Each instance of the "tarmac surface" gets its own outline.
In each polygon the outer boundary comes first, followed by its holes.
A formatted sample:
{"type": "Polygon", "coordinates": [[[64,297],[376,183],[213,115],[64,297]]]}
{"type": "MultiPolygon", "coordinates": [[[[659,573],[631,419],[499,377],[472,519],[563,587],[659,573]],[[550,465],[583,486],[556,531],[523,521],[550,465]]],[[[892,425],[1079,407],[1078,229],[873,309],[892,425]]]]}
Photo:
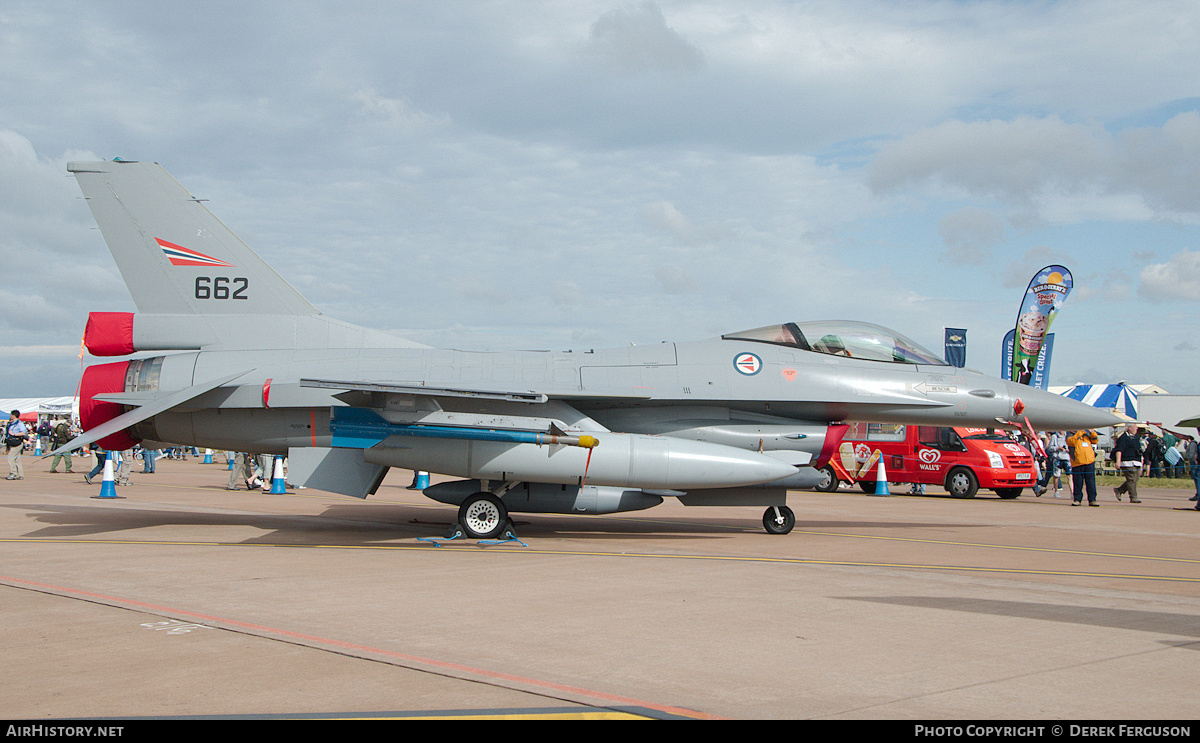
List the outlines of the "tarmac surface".
{"type": "Polygon", "coordinates": [[[1191,511],[1190,491],[1142,486],[1142,505],[1119,502],[1103,487],[1100,508],[1071,507],[1069,498],[1021,498],[873,497],[854,490],[791,493],[798,524],[786,537],[764,533],[761,508],[687,508],[673,501],[648,511],[604,517],[514,514],[517,542],[443,541],[456,510],[407,489],[412,473],[392,470],[378,494],[364,501],[306,489],[280,494],[225,491],[226,464],[159,460],[156,475],[136,473],[117,499],[100,500],[80,474],[49,474],[47,462],[25,457],[25,480],[0,482],[0,717],[24,719],[210,717],[453,717],[1136,720],[1192,720],[1200,716],[1200,512],[1191,511]]]}

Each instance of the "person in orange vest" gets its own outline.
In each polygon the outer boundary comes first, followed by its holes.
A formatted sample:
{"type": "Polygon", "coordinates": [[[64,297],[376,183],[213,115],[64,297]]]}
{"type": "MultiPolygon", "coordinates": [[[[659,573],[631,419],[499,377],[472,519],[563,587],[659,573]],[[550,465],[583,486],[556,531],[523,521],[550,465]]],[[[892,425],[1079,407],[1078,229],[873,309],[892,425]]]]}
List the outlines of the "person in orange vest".
{"type": "Polygon", "coordinates": [[[1068,436],[1067,442],[1071,455],[1073,493],[1073,506],[1081,506],[1085,488],[1089,506],[1098,507],[1095,473],[1095,446],[1098,440],[1098,434],[1093,430],[1079,430],[1068,436]]]}

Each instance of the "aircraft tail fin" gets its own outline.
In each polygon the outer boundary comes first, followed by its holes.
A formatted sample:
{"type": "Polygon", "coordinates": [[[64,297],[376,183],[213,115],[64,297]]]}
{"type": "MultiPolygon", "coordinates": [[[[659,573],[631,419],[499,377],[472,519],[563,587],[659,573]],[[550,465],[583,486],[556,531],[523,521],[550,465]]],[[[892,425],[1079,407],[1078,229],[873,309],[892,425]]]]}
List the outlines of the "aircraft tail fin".
{"type": "Polygon", "coordinates": [[[68,164],[67,169],[75,176],[140,313],[164,314],[216,314],[318,315],[317,310],[158,164],[120,161],[68,164]]]}

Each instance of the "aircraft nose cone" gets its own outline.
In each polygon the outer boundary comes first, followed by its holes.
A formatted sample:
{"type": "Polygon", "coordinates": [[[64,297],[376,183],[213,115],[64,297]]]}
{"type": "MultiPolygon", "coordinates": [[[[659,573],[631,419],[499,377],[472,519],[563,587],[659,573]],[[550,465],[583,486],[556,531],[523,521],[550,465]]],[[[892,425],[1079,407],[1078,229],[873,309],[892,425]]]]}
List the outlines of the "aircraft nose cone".
{"type": "Polygon", "coordinates": [[[1016,416],[1017,420],[1026,416],[1036,430],[1074,430],[1100,428],[1123,424],[1122,419],[1110,412],[1096,408],[1074,400],[1034,388],[1009,382],[1005,384],[1011,401],[1020,400],[1024,405],[1024,411],[1016,416]]]}

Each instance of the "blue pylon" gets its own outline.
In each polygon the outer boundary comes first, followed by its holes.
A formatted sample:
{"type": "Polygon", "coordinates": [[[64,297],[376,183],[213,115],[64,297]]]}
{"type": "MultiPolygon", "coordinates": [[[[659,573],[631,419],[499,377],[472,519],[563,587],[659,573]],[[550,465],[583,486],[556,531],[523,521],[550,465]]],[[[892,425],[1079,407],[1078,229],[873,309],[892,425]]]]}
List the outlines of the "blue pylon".
{"type": "Polygon", "coordinates": [[[121,497],[116,494],[114,473],[113,468],[113,452],[107,451],[103,472],[103,479],[100,494],[93,498],[109,498],[113,499],[121,497]]]}
{"type": "Polygon", "coordinates": [[[275,456],[274,460],[272,484],[269,492],[272,494],[286,494],[286,484],[283,472],[283,457],[275,456]]]}
{"type": "Polygon", "coordinates": [[[888,486],[887,477],[883,457],[881,457],[879,463],[878,476],[875,495],[880,496],[890,496],[890,492],[888,486]]]}

